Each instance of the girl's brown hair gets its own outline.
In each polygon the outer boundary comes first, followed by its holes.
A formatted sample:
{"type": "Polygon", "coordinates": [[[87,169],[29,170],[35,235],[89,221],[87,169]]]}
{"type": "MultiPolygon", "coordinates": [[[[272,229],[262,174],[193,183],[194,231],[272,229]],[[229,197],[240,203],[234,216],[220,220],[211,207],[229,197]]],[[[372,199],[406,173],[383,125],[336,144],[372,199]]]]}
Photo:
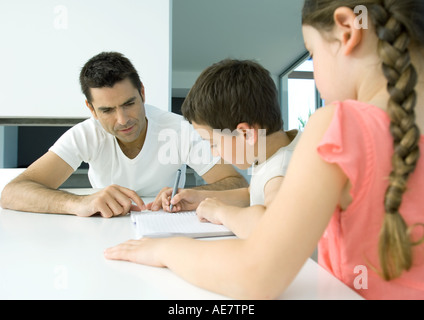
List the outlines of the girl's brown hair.
{"type": "Polygon", "coordinates": [[[419,129],[415,122],[415,116],[417,73],[411,61],[410,54],[410,47],[423,47],[424,41],[424,0],[306,0],[302,12],[302,23],[323,31],[330,31],[334,25],[334,12],[339,7],[348,7],[354,10],[358,5],[365,6],[368,12],[368,16],[374,27],[379,40],[378,47],[378,53],[381,59],[383,72],[387,80],[387,89],[390,95],[387,109],[391,120],[390,131],[393,137],[394,145],[394,153],[392,159],[392,171],[389,178],[389,185],[385,194],[384,204],[386,213],[380,234],[379,245],[379,255],[382,277],[387,280],[399,277],[404,270],[409,270],[412,264],[412,246],[424,241],[413,243],[410,237],[410,231],[399,211],[410,174],[414,171],[419,157],[419,149],[418,145],[420,137],[419,129]]]}

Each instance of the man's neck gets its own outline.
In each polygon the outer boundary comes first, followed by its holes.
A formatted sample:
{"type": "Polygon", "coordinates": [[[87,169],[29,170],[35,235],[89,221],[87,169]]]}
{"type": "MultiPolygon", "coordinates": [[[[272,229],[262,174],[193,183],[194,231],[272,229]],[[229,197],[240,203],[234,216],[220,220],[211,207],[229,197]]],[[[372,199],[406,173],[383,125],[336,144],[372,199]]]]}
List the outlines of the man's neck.
{"type": "Polygon", "coordinates": [[[139,154],[142,149],[143,148],[146,137],[148,126],[148,121],[146,117],[146,124],[144,128],[137,139],[135,141],[128,143],[124,143],[118,139],[117,140],[118,143],[123,153],[130,159],[134,159],[139,154]]]}

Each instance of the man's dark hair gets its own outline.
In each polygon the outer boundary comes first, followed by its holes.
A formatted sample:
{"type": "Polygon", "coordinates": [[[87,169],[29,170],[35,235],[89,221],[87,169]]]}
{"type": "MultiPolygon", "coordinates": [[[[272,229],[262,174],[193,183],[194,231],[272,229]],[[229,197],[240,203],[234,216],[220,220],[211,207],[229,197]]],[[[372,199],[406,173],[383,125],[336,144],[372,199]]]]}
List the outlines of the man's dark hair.
{"type": "Polygon", "coordinates": [[[80,74],[80,81],[81,89],[87,100],[91,105],[92,101],[92,96],[90,90],[92,88],[113,87],[116,83],[128,78],[141,95],[141,89],[142,83],[136,70],[128,58],[126,58],[123,54],[116,52],[103,52],[91,58],[83,67],[80,74]]]}
{"type": "Polygon", "coordinates": [[[234,131],[239,123],[245,122],[251,125],[257,125],[267,130],[267,135],[278,131],[282,129],[283,124],[276,86],[268,71],[256,62],[248,60],[236,60],[226,59],[211,66],[203,71],[191,89],[182,106],[182,113],[187,120],[202,125],[207,125],[214,129],[227,129],[234,131]]]}

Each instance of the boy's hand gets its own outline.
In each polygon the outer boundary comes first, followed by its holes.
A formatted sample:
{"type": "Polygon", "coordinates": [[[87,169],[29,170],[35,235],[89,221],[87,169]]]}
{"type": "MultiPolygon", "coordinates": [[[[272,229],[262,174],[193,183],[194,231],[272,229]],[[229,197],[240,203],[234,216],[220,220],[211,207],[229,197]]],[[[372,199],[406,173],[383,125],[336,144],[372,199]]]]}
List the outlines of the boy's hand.
{"type": "Polygon", "coordinates": [[[198,217],[200,221],[206,222],[210,222],[216,224],[223,224],[223,223],[220,217],[220,212],[225,211],[226,205],[217,199],[215,198],[206,198],[205,200],[200,203],[196,211],[198,217]]]}
{"type": "Polygon", "coordinates": [[[196,209],[199,204],[205,197],[202,191],[198,190],[190,189],[179,189],[176,195],[171,199],[173,188],[166,187],[161,190],[154,201],[148,204],[147,205],[147,209],[154,211],[160,210],[162,208],[166,211],[170,212],[171,200],[173,205],[172,212],[187,211],[192,211],[196,209]]]}

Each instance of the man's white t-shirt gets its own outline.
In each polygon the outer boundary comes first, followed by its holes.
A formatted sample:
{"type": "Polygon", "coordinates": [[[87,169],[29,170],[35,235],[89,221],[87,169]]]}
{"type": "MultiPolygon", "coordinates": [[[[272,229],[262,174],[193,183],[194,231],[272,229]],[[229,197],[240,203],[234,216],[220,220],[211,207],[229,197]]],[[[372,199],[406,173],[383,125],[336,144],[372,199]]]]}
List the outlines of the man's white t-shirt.
{"type": "Polygon", "coordinates": [[[276,177],[285,176],[288,166],[295,148],[300,138],[301,132],[299,131],[294,139],[286,146],[281,148],[263,163],[259,165],[252,165],[252,175],[250,183],[250,206],[257,205],[264,205],[265,201],[265,195],[264,190],[268,181],[276,177]]]}
{"type": "MultiPolygon", "coordinates": [[[[115,137],[104,130],[98,120],[90,118],[76,125],[63,134],[50,149],[76,170],[83,161],[89,164],[88,177],[93,188],[104,188],[112,184],[116,184],[134,190],[141,196],[155,196],[164,186],[173,187],[177,170],[181,168],[186,164],[196,171],[199,176],[203,175],[221,159],[212,157],[209,144],[201,138],[190,124],[179,115],[161,110],[149,105],[145,105],[146,115],[148,122],[146,137],[143,147],[139,154],[133,159],[128,158],[122,151],[115,137]]],[[[183,187],[185,183],[185,174],[182,174],[179,186],[183,187]]]]}

